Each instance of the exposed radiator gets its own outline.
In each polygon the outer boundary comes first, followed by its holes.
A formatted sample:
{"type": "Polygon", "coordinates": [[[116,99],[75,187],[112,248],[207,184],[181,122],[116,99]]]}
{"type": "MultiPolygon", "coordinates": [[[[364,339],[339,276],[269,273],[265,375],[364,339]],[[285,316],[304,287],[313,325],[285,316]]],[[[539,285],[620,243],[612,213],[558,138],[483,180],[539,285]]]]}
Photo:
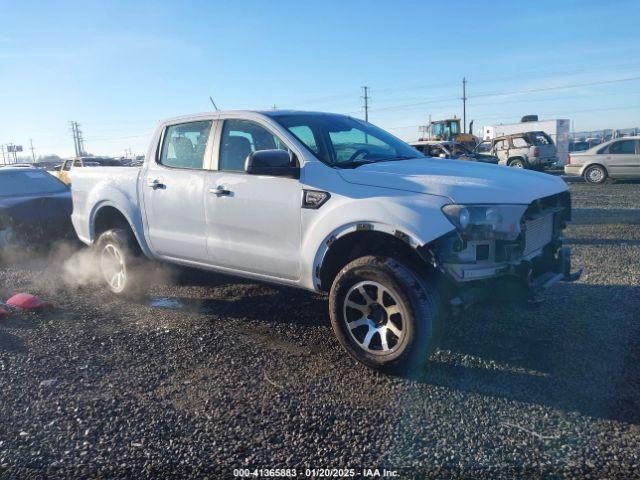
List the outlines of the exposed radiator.
{"type": "Polygon", "coordinates": [[[525,244],[523,255],[527,256],[546,245],[552,240],[553,232],[553,214],[549,214],[532,220],[526,221],[525,244]]]}

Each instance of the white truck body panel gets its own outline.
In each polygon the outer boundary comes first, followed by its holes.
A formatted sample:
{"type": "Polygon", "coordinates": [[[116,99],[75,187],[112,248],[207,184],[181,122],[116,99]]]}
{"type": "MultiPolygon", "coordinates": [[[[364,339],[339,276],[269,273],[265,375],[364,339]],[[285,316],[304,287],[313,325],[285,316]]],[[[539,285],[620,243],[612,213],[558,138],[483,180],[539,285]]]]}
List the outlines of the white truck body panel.
{"type": "Polygon", "coordinates": [[[504,168],[472,162],[426,158],[364,165],[350,169],[335,168],[320,161],[295,137],[266,113],[252,112],[215,112],[168,120],[159,124],[151,140],[145,163],[141,168],[96,167],[74,171],[72,182],[74,209],[72,221],[80,239],[89,245],[95,241],[95,217],[101,207],[110,206],[121,212],[133,230],[143,252],[151,258],[315,290],[319,289],[318,269],[328,248],[328,241],[354,231],[364,222],[377,231],[400,236],[414,248],[425,245],[454,230],[456,226],[442,213],[442,206],[453,203],[498,204],[530,204],[533,200],[566,191],[567,185],[559,178],[536,172],[504,168]],[[217,171],[220,128],[218,120],[247,119],[256,122],[279,138],[297,157],[300,167],[300,179],[217,171]],[[203,120],[214,121],[203,169],[196,170],[169,168],[156,162],[165,126],[203,120]],[[318,209],[301,209],[303,188],[330,192],[330,201],[318,209]],[[221,198],[214,191],[221,186],[232,193],[221,198]]]}
{"type": "Polygon", "coordinates": [[[552,139],[556,147],[556,153],[558,160],[557,165],[562,166],[566,165],[568,161],[570,125],[570,120],[566,119],[555,119],[553,120],[544,120],[529,122],[522,122],[510,124],[489,125],[483,127],[483,140],[487,140],[504,135],[508,135],[533,131],[542,131],[548,134],[552,139]]]}

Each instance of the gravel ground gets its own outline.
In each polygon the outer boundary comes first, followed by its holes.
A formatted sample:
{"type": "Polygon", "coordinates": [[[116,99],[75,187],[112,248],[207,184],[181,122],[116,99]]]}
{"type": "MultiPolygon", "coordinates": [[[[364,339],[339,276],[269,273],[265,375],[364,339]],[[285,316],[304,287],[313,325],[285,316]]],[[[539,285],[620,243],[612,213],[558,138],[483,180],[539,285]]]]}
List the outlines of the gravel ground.
{"type": "Polygon", "coordinates": [[[351,467],[357,470],[379,467],[398,471],[398,478],[502,478],[529,477],[640,478],[640,292],[640,184],[627,183],[592,186],[572,182],[576,221],[567,231],[567,241],[574,249],[574,262],[586,268],[580,282],[556,286],[535,309],[509,305],[478,305],[448,322],[441,350],[433,355],[427,372],[411,378],[378,374],[352,362],[342,351],[332,333],[323,296],[203,274],[182,275],[177,284],[162,282],[150,285],[146,295],[134,301],[110,298],[94,285],[62,288],[59,262],[33,259],[0,272],[0,299],[14,291],[29,290],[57,303],[53,313],[0,320],[0,477],[13,478],[167,476],[171,474],[231,479],[236,467],[296,468],[301,477],[305,468],[351,467]]]}

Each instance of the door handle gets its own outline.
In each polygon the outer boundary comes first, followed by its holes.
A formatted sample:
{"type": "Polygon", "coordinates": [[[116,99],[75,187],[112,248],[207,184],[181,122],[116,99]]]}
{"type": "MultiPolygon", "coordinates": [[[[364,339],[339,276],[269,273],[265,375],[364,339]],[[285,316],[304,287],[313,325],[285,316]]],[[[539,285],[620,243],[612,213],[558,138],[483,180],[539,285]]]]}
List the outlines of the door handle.
{"type": "Polygon", "coordinates": [[[155,190],[158,189],[163,189],[167,187],[160,181],[161,180],[155,179],[147,182],[147,186],[155,190]]]}
{"type": "Polygon", "coordinates": [[[220,184],[220,186],[209,188],[209,192],[217,196],[217,197],[224,196],[229,196],[231,195],[231,191],[227,190],[222,186],[220,184]]]}

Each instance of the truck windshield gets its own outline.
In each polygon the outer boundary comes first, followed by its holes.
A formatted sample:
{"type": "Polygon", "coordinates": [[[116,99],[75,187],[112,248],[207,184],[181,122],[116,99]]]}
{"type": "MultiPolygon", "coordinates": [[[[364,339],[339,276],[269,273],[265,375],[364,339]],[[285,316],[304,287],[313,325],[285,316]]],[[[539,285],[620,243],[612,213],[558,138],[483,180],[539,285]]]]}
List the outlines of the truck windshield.
{"type": "Polygon", "coordinates": [[[289,115],[277,115],[273,118],[289,131],[323,162],[332,166],[345,167],[352,167],[362,164],[415,158],[425,156],[408,144],[381,129],[366,122],[342,115],[291,114],[289,115]]]}
{"type": "Polygon", "coordinates": [[[43,171],[27,169],[25,170],[13,170],[4,172],[0,171],[0,197],[17,196],[57,193],[61,193],[67,190],[67,187],[61,182],[49,174],[43,171]]]}

